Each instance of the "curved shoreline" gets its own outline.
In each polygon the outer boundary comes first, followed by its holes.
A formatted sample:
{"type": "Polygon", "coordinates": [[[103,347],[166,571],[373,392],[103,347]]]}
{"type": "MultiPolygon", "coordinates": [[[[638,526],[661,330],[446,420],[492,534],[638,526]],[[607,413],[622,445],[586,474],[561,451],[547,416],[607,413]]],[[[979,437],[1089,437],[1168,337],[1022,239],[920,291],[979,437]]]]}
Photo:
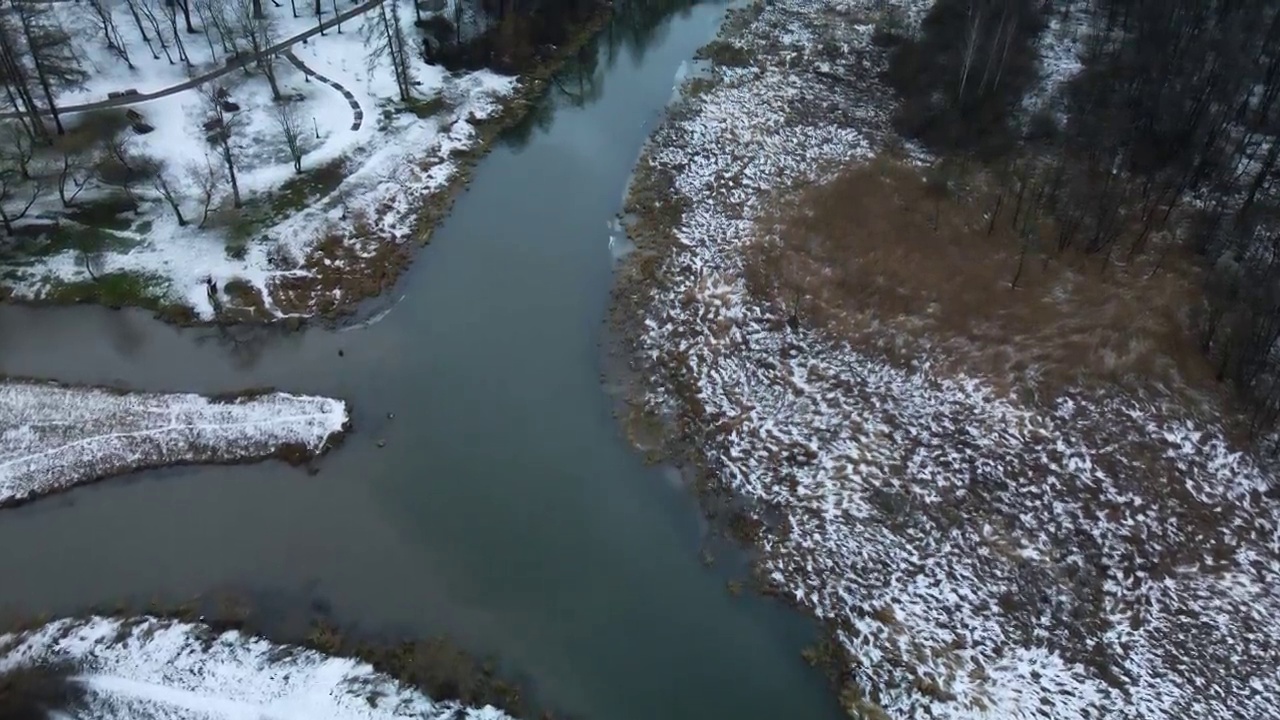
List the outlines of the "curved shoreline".
{"type": "Polygon", "coordinates": [[[1221,645],[1236,645],[1278,607],[1276,596],[1259,595],[1271,568],[1235,564],[1266,549],[1260,539],[1275,510],[1260,490],[1267,470],[1232,451],[1217,425],[1162,412],[1142,398],[1064,392],[1057,405],[1041,407],[1004,401],[976,378],[938,376],[918,367],[907,372],[795,320],[788,308],[746,294],[741,248],[759,237],[756,222],[777,198],[871,157],[891,140],[892,95],[874,77],[885,53],[869,42],[875,24],[870,3],[777,0],[739,12],[703,52],[718,63],[712,77],[691,80],[640,158],[626,207],[635,249],[619,269],[609,318],[617,338],[611,380],[628,389],[624,425],[633,443],[652,458],[674,461],[692,475],[704,509],[734,507],[727,528],[754,550],[756,584],[825,623],[829,637],[805,657],[827,670],[848,713],[869,718],[925,715],[964,718],[1045,710],[1069,718],[1122,708],[1135,717],[1239,712],[1266,702],[1241,695],[1277,634],[1259,634],[1239,674],[1226,671],[1221,645]],[[1186,520],[1216,513],[1240,546],[1221,547],[1240,554],[1164,588],[1178,557],[1194,557],[1215,531],[1186,520]],[[1180,625],[1180,610],[1215,619],[1214,631],[1180,625]],[[1187,691],[1191,677],[1205,678],[1216,692],[1207,697],[1187,691]],[[823,81],[830,60],[847,83],[823,81]],[[1160,474],[1179,491],[1145,482],[1160,474]],[[846,55],[829,59],[828,45],[846,55]]]}

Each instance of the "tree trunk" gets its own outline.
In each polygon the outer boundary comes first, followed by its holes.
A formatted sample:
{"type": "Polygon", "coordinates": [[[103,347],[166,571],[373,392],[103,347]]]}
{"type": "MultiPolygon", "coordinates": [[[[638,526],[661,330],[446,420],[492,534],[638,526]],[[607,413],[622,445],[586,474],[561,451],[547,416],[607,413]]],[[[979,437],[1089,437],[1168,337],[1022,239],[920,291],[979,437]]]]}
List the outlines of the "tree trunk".
{"type": "Polygon", "coordinates": [[[174,213],[180,227],[185,227],[188,223],[181,211],[179,204],[173,198],[166,198],[174,213]]]}
{"type": "Polygon", "coordinates": [[[261,56],[259,62],[259,66],[268,81],[272,95],[273,100],[279,101],[282,96],[278,86],[277,80],[273,66],[274,58],[269,56],[261,56]]]}
{"type": "Polygon", "coordinates": [[[28,119],[25,114],[28,110],[24,109],[19,103],[18,99],[9,83],[4,84],[7,97],[15,112],[17,121],[27,135],[34,140],[38,135],[29,124],[28,119]]]}
{"type": "Polygon", "coordinates": [[[222,141],[223,158],[228,170],[229,179],[233,192],[233,206],[238,209],[242,207],[242,201],[238,184],[234,163],[229,144],[229,140],[225,138],[222,141]]]}
{"type": "Polygon", "coordinates": [[[72,203],[68,198],[66,192],[66,187],[70,171],[70,165],[69,158],[64,154],[62,160],[62,168],[60,172],[57,185],[59,197],[63,207],[70,207],[72,203]]]}
{"type": "Polygon", "coordinates": [[[55,125],[56,133],[60,136],[65,134],[65,129],[63,125],[54,99],[51,85],[42,68],[42,66],[37,58],[39,53],[34,53],[33,58],[36,69],[39,82],[48,105],[49,111],[55,125]]]}
{"type": "Polygon", "coordinates": [[[15,51],[14,40],[5,34],[0,34],[0,58],[4,74],[8,79],[6,90],[15,93],[25,107],[31,125],[32,137],[48,140],[48,131],[41,117],[40,111],[31,92],[29,76],[19,56],[15,51]]]}

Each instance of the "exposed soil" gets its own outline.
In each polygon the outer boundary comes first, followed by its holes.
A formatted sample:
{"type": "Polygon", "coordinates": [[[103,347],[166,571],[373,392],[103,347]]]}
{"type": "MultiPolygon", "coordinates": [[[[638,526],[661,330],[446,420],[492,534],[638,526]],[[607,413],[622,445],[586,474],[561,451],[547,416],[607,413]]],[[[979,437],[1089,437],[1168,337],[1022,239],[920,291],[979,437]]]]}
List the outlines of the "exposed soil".
{"type": "Polygon", "coordinates": [[[981,377],[1027,400],[1054,398],[1063,388],[1108,387],[1138,393],[1156,385],[1220,415],[1226,401],[1224,384],[1216,380],[1191,326],[1202,275],[1191,259],[1172,249],[1156,262],[1103,265],[1100,258],[1055,251],[1049,240],[1057,235],[1050,219],[1039,219],[1034,230],[1041,242],[1020,239],[1013,218],[1015,206],[998,204],[982,166],[957,167],[946,163],[923,171],[882,155],[872,164],[852,168],[783,202],[765,222],[747,268],[751,292],[808,327],[818,327],[864,349],[876,348],[899,367],[929,362],[933,370],[981,377]]]}

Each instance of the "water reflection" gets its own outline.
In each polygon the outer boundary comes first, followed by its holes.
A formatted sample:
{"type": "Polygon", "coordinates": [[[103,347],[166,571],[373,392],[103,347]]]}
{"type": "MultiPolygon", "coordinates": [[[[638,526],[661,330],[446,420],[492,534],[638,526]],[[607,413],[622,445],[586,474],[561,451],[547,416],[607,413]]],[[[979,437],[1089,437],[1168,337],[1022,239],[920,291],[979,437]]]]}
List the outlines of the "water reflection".
{"type": "Polygon", "coordinates": [[[641,65],[648,47],[661,41],[670,28],[669,20],[674,13],[686,18],[696,4],[710,4],[695,0],[615,0],[612,13],[603,31],[590,40],[552,76],[547,97],[502,138],[502,143],[517,149],[527,144],[537,131],[544,132],[549,128],[558,110],[567,107],[580,107],[599,100],[604,93],[606,72],[614,68],[619,59],[624,57],[633,65],[641,65]]]}

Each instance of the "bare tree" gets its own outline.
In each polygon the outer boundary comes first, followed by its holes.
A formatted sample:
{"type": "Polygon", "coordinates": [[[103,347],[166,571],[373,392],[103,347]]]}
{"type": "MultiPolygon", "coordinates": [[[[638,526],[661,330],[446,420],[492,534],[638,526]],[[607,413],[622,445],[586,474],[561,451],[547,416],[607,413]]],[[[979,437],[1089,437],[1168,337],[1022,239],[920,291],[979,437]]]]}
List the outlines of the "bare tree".
{"type": "Polygon", "coordinates": [[[198,17],[205,30],[206,39],[210,44],[211,57],[216,58],[212,44],[212,35],[210,28],[217,34],[220,46],[224,53],[235,53],[237,48],[225,0],[192,0],[198,17]]]}
{"type": "Polygon", "coordinates": [[[137,202],[135,188],[137,184],[151,179],[160,169],[159,163],[153,158],[136,152],[133,143],[134,135],[126,129],[119,129],[99,139],[101,153],[96,164],[96,177],[102,183],[119,188],[128,199],[137,202]]]}
{"type": "Polygon", "coordinates": [[[9,4],[18,20],[25,46],[26,56],[48,105],[49,112],[59,136],[65,132],[54,98],[54,89],[78,86],[88,77],[75,51],[75,45],[70,35],[62,26],[57,15],[50,4],[19,2],[9,4]]]}
{"type": "Polygon", "coordinates": [[[29,66],[29,56],[23,37],[22,29],[13,12],[0,12],[0,70],[7,98],[24,130],[34,139],[48,140],[49,132],[41,116],[42,112],[34,99],[38,92],[32,72],[29,66]]]}
{"type": "MultiPolygon", "coordinates": [[[[205,16],[203,8],[203,3],[196,1],[194,5],[196,13],[199,18],[210,54],[210,60],[216,62],[217,58],[217,52],[213,43],[213,29],[205,16]]],[[[188,5],[193,4],[188,0],[188,5]]]]}
{"type": "MultiPolygon", "coordinates": [[[[3,83],[7,98],[15,114],[14,120],[23,132],[33,139],[46,136],[47,132],[42,123],[38,111],[33,102],[28,104],[29,96],[20,92],[21,86],[15,87],[10,76],[10,81],[3,83]]],[[[3,64],[3,43],[0,39],[0,64],[3,64]]],[[[0,38],[4,37],[0,33],[0,38]]]]}
{"type": "Polygon", "coordinates": [[[185,24],[186,32],[194,35],[197,31],[194,27],[191,20],[191,0],[166,0],[166,2],[171,7],[175,5],[182,9],[185,24]]]}
{"type": "Polygon", "coordinates": [[[203,230],[213,209],[213,203],[224,180],[224,169],[206,153],[202,160],[192,160],[185,167],[185,182],[194,189],[201,206],[201,218],[197,226],[203,230]]]}
{"type": "Polygon", "coordinates": [[[35,154],[36,144],[30,134],[17,124],[6,122],[0,129],[0,151],[7,163],[17,167],[22,179],[31,179],[30,166],[35,154]]]}
{"type": "Polygon", "coordinates": [[[146,44],[154,59],[159,59],[159,55],[155,50],[150,37],[147,33],[142,17],[139,10],[139,0],[124,0],[125,3],[133,19],[143,41],[146,44]]]}
{"type": "Polygon", "coordinates": [[[157,14],[154,6],[155,0],[138,0],[137,7],[152,29],[161,48],[170,64],[174,64],[174,59],[169,50],[169,45],[165,38],[165,34],[162,28],[160,17],[157,14]]]}
{"type": "Polygon", "coordinates": [[[267,79],[271,89],[273,99],[277,100],[281,98],[274,67],[275,56],[265,52],[276,44],[276,33],[273,19],[262,14],[259,0],[232,0],[236,35],[245,45],[247,51],[253,54],[255,65],[267,79]]]}
{"type": "Polygon", "coordinates": [[[274,115],[274,119],[292,159],[296,174],[302,172],[302,160],[304,152],[301,144],[302,130],[301,121],[294,103],[290,102],[281,102],[276,104],[274,115]]]}
{"type": "Polygon", "coordinates": [[[104,0],[87,0],[89,7],[101,25],[108,49],[122,59],[131,70],[134,66],[128,53],[126,44],[115,22],[111,8],[106,5],[104,0]]]}
{"type": "Polygon", "coordinates": [[[39,179],[23,180],[13,168],[2,168],[0,172],[0,220],[7,235],[14,235],[13,223],[22,218],[27,214],[43,192],[45,184],[39,179]],[[22,205],[20,210],[15,211],[6,204],[11,199],[17,199],[22,205]],[[22,185],[28,189],[23,195],[25,199],[18,197],[18,189],[22,185]]]}
{"type": "Polygon", "coordinates": [[[371,73],[384,57],[388,59],[392,67],[401,101],[411,100],[413,81],[409,63],[409,47],[399,15],[398,2],[393,2],[378,4],[376,17],[372,12],[366,15],[363,30],[363,37],[368,53],[367,58],[371,73]]]}
{"type": "Polygon", "coordinates": [[[206,127],[209,133],[208,139],[220,152],[232,188],[234,208],[241,208],[242,204],[235,167],[235,161],[230,140],[238,118],[236,113],[227,110],[225,89],[219,85],[210,83],[201,87],[201,92],[211,117],[206,127]]]}
{"type": "Polygon", "coordinates": [[[75,204],[76,198],[93,177],[92,166],[92,159],[70,147],[62,147],[60,150],[61,162],[57,180],[57,188],[60,200],[64,207],[70,207],[75,204]]]}
{"type": "MultiPolygon", "coordinates": [[[[178,4],[173,0],[164,0],[163,4],[164,12],[167,17],[174,42],[179,54],[179,59],[189,67],[192,65],[190,58],[185,48],[185,44],[182,40],[182,34],[179,30],[178,25],[177,10],[178,4]]],[[[186,23],[190,24],[189,15],[186,23]]]]}
{"type": "Polygon", "coordinates": [[[77,242],[77,254],[91,280],[97,283],[102,267],[104,254],[101,249],[90,245],[88,241],[82,240],[77,242]]]}
{"type": "Polygon", "coordinates": [[[103,147],[106,157],[117,164],[124,173],[133,173],[136,169],[133,164],[132,142],[134,137],[127,132],[117,131],[102,139],[103,147]]]}
{"type": "Polygon", "coordinates": [[[180,226],[186,226],[188,222],[182,213],[180,205],[180,198],[175,189],[176,183],[169,178],[166,170],[162,168],[154,176],[152,182],[153,187],[166,203],[171,207],[180,226]]]}
{"type": "Polygon", "coordinates": [[[961,65],[958,101],[963,102],[969,74],[979,42],[979,32],[983,18],[983,6],[970,2],[968,8],[968,20],[963,61],[961,65]]]}

